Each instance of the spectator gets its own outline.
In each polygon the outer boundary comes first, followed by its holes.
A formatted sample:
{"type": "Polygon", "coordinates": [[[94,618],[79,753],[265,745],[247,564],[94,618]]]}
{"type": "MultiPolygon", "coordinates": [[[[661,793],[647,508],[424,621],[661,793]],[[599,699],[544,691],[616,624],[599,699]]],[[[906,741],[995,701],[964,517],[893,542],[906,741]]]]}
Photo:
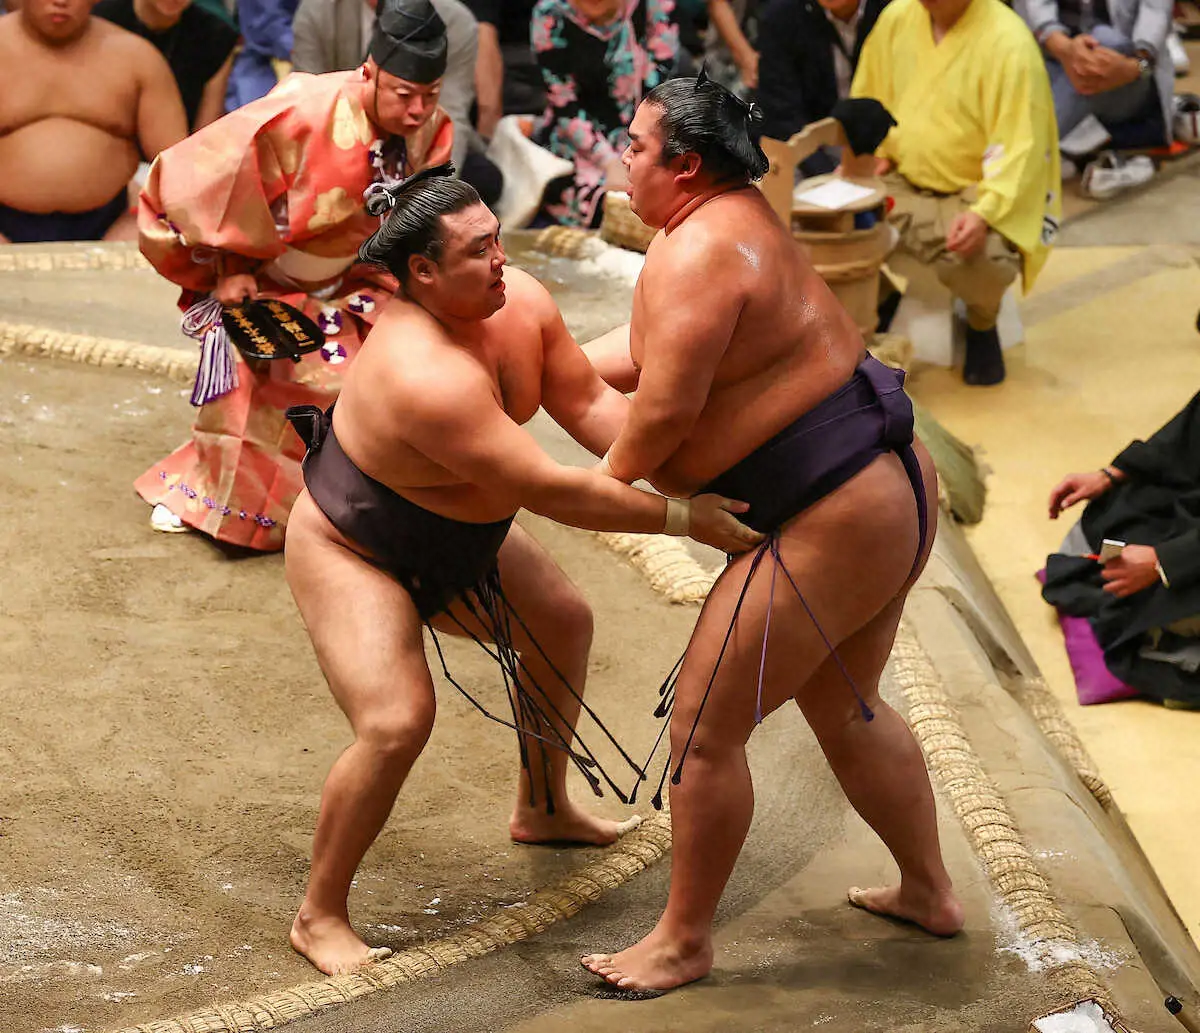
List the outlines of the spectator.
{"type": "MultiPolygon", "coordinates": [[[[760,127],[762,136],[785,141],[808,124],[830,116],[836,101],[848,96],[863,44],[889,0],[767,0],[759,15],[760,69],[761,79],[756,97],[765,115],[760,127]]],[[[802,164],[806,176],[831,172],[839,163],[840,157],[820,152],[802,164]]]]}
{"type": "MultiPolygon", "coordinates": [[[[1168,50],[1173,5],[1171,0],[1025,0],[1025,18],[1043,48],[1051,84],[1058,126],[1064,149],[1074,154],[1091,152],[1111,140],[1119,147],[1159,146],[1170,142],[1174,69],[1168,50]],[[1075,130],[1087,141],[1074,149],[1069,143],[1075,130]]],[[[1125,162],[1109,151],[1086,165],[1081,183],[1085,193],[1101,199],[1150,179],[1154,173],[1153,163],[1145,155],[1125,162]]]]}
{"type": "Polygon", "coordinates": [[[1068,615],[1089,618],[1109,670],[1126,684],[1171,706],[1200,708],[1200,548],[1200,397],[1197,393],[1184,409],[1146,441],[1134,441],[1104,468],[1095,472],[1069,474],[1052,492],[1049,505],[1051,519],[1082,500],[1089,504],[1057,553],[1048,557],[1043,597],[1068,615]],[[1105,539],[1128,543],[1118,556],[1100,565],[1093,559],[1105,539]]]}
{"type": "Polygon", "coordinates": [[[758,38],[755,0],[708,0],[707,7],[708,26],[705,35],[704,59],[707,76],[743,98],[747,98],[758,88],[760,55],[753,42],[758,38]]]}
{"type": "Polygon", "coordinates": [[[999,0],[894,0],[880,15],[862,50],[851,94],[880,100],[898,122],[879,150],[879,169],[896,204],[890,216],[902,235],[897,251],[911,291],[939,293],[939,284],[965,303],[968,323],[963,378],[968,384],[989,385],[1003,381],[1005,370],[996,325],[1003,296],[1020,271],[1028,290],[1044,263],[1059,226],[1061,182],[1057,132],[1048,77],[1035,41],[1020,18],[999,0]]]}
{"type": "Polygon", "coordinates": [[[626,129],[645,93],[670,75],[679,52],[679,35],[671,18],[672,0],[538,0],[533,13],[532,45],[546,85],[547,107],[534,129],[533,141],[575,164],[574,177],[549,184],[542,207],[547,218],[565,225],[596,226],[602,214],[601,199],[610,181],[625,183],[620,157],[628,142],[626,129]]]}
{"type": "Polygon", "coordinates": [[[242,36],[242,47],[237,56],[230,76],[225,103],[225,111],[232,111],[265,95],[291,70],[290,62],[293,45],[292,23],[297,10],[298,0],[238,0],[237,10],[242,36]]]}
{"type": "Polygon", "coordinates": [[[355,69],[364,61],[373,27],[378,0],[300,0],[293,23],[293,40],[291,59],[294,71],[316,74],[355,69]]]}
{"type": "MultiPolygon", "coordinates": [[[[474,131],[470,118],[474,97],[478,27],[474,16],[462,0],[432,0],[433,6],[445,24],[448,48],[447,63],[438,100],[454,124],[453,161],[462,178],[474,185],[486,204],[493,205],[501,193],[502,177],[499,171],[484,155],[482,142],[474,131]]],[[[292,64],[295,70],[317,74],[356,68],[364,59],[375,16],[376,0],[300,0],[293,28],[292,64]]]]}
{"type": "Polygon", "coordinates": [[[479,24],[477,67],[476,71],[477,129],[484,141],[490,141],[502,116],[512,114],[540,114],[546,107],[546,98],[542,75],[530,46],[530,37],[534,0],[467,0],[479,24]]]}
{"type": "Polygon", "coordinates": [[[25,0],[18,12],[0,16],[0,201],[0,243],[114,239],[132,239],[136,234],[127,192],[141,155],[151,158],[187,135],[184,111],[168,65],[149,43],[103,20],[91,18],[91,0],[25,0]]]}
{"type": "Polygon", "coordinates": [[[147,40],[162,54],[170,67],[181,94],[189,127],[193,132],[224,114],[224,97],[239,33],[224,20],[188,0],[181,3],[177,0],[102,0],[92,9],[94,13],[147,40]]]}

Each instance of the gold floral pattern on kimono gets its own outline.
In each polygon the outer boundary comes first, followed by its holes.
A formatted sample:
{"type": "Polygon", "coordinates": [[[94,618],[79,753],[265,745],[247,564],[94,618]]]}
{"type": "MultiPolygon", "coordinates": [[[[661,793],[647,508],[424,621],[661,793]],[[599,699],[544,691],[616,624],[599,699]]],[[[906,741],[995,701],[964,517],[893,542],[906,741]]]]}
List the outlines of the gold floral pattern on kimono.
{"type": "MultiPolygon", "coordinates": [[[[353,255],[379,222],[366,212],[361,195],[377,176],[369,151],[383,133],[369,121],[361,102],[368,81],[363,69],[319,75],[294,73],[271,93],[209,125],[157,156],[140,197],[139,226],[142,252],[162,275],[183,287],[202,293],[212,292],[218,276],[217,252],[226,257],[222,267],[252,270],[293,249],[323,255],[353,255]]],[[[448,115],[439,107],[423,127],[404,137],[407,175],[450,159],[453,129],[448,115]]]]}

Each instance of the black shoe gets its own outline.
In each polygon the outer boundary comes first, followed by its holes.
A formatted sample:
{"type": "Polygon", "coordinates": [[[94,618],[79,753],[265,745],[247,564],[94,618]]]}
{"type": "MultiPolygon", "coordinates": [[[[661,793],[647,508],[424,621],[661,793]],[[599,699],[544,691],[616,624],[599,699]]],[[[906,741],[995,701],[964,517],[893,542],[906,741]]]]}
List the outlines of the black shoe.
{"type": "Polygon", "coordinates": [[[888,332],[893,321],[903,296],[899,291],[893,291],[878,303],[877,309],[877,320],[876,333],[882,334],[888,332]]]}
{"type": "Polygon", "coordinates": [[[966,384],[977,386],[992,386],[1005,380],[1005,367],[997,329],[977,330],[968,327],[966,331],[966,350],[963,371],[963,379],[966,384]]]}

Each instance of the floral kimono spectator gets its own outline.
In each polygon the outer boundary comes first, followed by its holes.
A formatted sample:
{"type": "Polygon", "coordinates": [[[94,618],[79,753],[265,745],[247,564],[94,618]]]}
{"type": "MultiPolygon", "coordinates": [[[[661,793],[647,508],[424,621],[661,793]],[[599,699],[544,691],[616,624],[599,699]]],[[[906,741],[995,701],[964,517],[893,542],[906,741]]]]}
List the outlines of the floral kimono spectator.
{"type": "Polygon", "coordinates": [[[532,46],[547,88],[547,108],[534,127],[533,141],[575,164],[574,176],[551,183],[544,196],[543,215],[565,225],[595,226],[598,222],[607,179],[627,144],[626,130],[640,101],[649,90],[671,76],[679,51],[679,33],[672,17],[675,0],[537,0],[531,27],[532,46]]]}

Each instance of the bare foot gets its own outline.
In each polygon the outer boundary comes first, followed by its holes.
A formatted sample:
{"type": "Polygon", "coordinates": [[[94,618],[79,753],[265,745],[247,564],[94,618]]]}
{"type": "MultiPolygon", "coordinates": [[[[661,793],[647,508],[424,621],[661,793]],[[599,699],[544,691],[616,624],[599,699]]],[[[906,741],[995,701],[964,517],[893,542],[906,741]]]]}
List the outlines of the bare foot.
{"type": "Polygon", "coordinates": [[[311,917],[302,908],[294,921],[290,934],[290,941],[293,948],[305,957],[322,972],[328,975],[346,975],[354,972],[366,964],[388,958],[393,952],[385,947],[371,948],[358,937],[348,922],[339,917],[311,917]]]}
{"type": "Polygon", "coordinates": [[[521,804],[514,812],[510,821],[510,836],[514,842],[525,844],[540,844],[557,843],[602,846],[608,846],[641,824],[642,818],[637,815],[620,822],[601,818],[591,815],[568,802],[558,807],[553,815],[547,815],[544,811],[521,804]]]}
{"type": "Polygon", "coordinates": [[[656,927],[649,935],[638,943],[614,955],[598,954],[583,955],[580,962],[587,970],[605,979],[609,984],[625,990],[670,990],[702,978],[712,970],[713,952],[710,936],[696,943],[684,943],[673,938],[656,927]]]}
{"type": "Polygon", "coordinates": [[[853,886],[848,892],[848,900],[853,905],[875,914],[915,924],[934,935],[946,937],[952,936],[960,931],[964,923],[963,908],[951,890],[921,899],[908,899],[900,886],[864,889],[853,886]]]}

